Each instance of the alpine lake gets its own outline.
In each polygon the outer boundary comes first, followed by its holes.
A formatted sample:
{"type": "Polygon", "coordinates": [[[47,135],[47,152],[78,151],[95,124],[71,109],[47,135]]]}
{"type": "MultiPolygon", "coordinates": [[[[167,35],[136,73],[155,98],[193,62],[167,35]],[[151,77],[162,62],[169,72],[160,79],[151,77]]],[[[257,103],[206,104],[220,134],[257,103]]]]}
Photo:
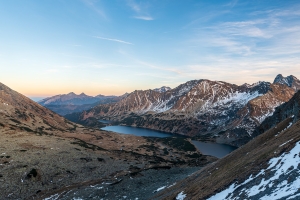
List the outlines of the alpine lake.
{"type": "MultiPolygon", "coordinates": [[[[108,126],[101,128],[102,130],[111,131],[118,133],[125,134],[130,134],[138,136],[149,137],[158,137],[162,138],[167,137],[186,137],[184,136],[179,135],[158,131],[150,129],[135,127],[116,125],[112,125],[114,126],[108,126]]],[[[206,155],[215,156],[213,157],[221,158],[225,156],[238,148],[236,147],[225,144],[221,144],[209,142],[204,142],[192,140],[193,145],[203,154],[206,155]]],[[[105,124],[110,124],[111,122],[112,121],[104,120],[98,120],[101,122],[105,124]]]]}

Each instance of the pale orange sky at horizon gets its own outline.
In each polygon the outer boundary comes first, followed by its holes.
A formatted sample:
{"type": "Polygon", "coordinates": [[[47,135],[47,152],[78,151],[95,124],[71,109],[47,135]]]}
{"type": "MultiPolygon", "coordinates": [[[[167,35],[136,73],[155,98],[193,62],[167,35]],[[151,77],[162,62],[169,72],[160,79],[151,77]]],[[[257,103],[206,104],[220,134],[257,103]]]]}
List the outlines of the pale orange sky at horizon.
{"type": "MultiPolygon", "coordinates": [[[[54,84],[50,86],[46,84],[36,84],[33,82],[28,82],[24,84],[20,84],[20,82],[16,82],[11,80],[4,84],[5,84],[12,89],[28,97],[49,97],[61,94],[67,94],[71,92],[78,94],[84,93],[89,96],[95,96],[100,94],[108,96],[111,95],[119,96],[124,94],[133,92],[135,90],[144,90],[157,88],[162,86],[166,86],[174,88],[188,81],[183,82],[175,84],[171,84],[159,85],[153,83],[148,86],[144,86],[141,84],[134,87],[120,87],[116,85],[111,87],[107,86],[103,86],[83,84],[74,85],[73,87],[69,85],[65,85],[61,86],[58,84],[54,84]]],[[[274,74],[275,77],[258,80],[256,81],[254,77],[252,82],[247,81],[248,85],[259,81],[267,81],[272,83],[277,74],[274,74]]],[[[237,80],[231,82],[224,80],[214,80],[217,81],[223,81],[234,84],[241,85],[247,82],[242,82],[242,78],[237,84],[237,80]]],[[[288,76],[288,74],[283,74],[283,76],[288,76]]],[[[189,80],[194,80],[193,78],[189,80]]],[[[212,78],[208,80],[213,80],[212,78]]],[[[298,75],[293,75],[296,76],[298,75]]]]}

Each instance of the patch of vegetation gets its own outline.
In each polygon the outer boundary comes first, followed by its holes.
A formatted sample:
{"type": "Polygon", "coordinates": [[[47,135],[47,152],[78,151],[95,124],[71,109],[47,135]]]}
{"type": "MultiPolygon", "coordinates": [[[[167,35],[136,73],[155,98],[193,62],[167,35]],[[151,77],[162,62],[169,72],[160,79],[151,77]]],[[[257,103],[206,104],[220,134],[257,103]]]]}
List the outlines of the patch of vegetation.
{"type": "Polygon", "coordinates": [[[157,147],[153,145],[155,144],[150,144],[152,145],[141,145],[137,148],[144,148],[148,150],[146,151],[157,151],[160,149],[157,147]]]}
{"type": "Polygon", "coordinates": [[[196,153],[192,153],[194,154],[187,154],[186,157],[193,158],[198,158],[202,157],[202,154],[196,153]]]}
{"type": "Polygon", "coordinates": [[[21,124],[21,122],[15,119],[11,118],[10,119],[10,120],[16,123],[21,124]]]}
{"type": "Polygon", "coordinates": [[[90,149],[94,151],[96,150],[100,150],[101,152],[101,150],[105,151],[106,150],[98,146],[91,144],[85,142],[85,141],[77,139],[79,141],[71,142],[71,144],[76,144],[87,149],[90,149]]]}
{"type": "Polygon", "coordinates": [[[33,168],[34,169],[30,169],[32,170],[27,174],[27,178],[29,178],[29,179],[33,177],[36,177],[38,173],[37,174],[37,170],[33,168]]]}
{"type": "Polygon", "coordinates": [[[44,131],[44,127],[45,128],[43,125],[42,127],[38,127],[35,132],[39,135],[41,136],[44,135],[48,135],[48,133],[44,131]]]}
{"type": "Polygon", "coordinates": [[[87,162],[91,162],[92,160],[92,158],[88,157],[84,157],[86,158],[80,158],[80,160],[83,160],[87,162]]]}
{"type": "Polygon", "coordinates": [[[21,129],[26,131],[29,132],[35,132],[33,130],[27,127],[20,127],[21,129]]]}
{"type": "Polygon", "coordinates": [[[163,152],[164,150],[164,155],[169,155],[169,153],[166,147],[165,149],[164,147],[163,152]]]}
{"type": "MultiPolygon", "coordinates": [[[[158,142],[161,142],[171,147],[180,151],[195,151],[197,150],[193,144],[192,144],[184,138],[174,137],[167,137],[165,138],[155,138],[154,140],[158,142]]],[[[152,140],[151,138],[150,140],[152,140]]]]}
{"type": "Polygon", "coordinates": [[[104,162],[106,161],[102,158],[97,157],[99,158],[96,159],[100,162],[104,162]]]}
{"type": "Polygon", "coordinates": [[[15,111],[15,114],[17,114],[18,118],[26,120],[29,118],[24,111],[23,113],[17,109],[15,111]]]}

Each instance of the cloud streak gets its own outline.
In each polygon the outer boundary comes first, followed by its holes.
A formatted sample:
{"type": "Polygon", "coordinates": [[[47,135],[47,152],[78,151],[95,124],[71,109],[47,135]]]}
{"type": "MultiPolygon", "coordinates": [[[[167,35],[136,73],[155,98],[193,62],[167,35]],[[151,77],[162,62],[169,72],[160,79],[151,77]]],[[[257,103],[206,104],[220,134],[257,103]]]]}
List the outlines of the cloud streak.
{"type": "Polygon", "coordinates": [[[103,40],[105,40],[121,43],[131,45],[133,45],[133,43],[127,42],[122,40],[110,38],[106,38],[97,36],[95,36],[95,38],[103,40]]]}
{"type": "Polygon", "coordinates": [[[138,4],[133,0],[128,0],[127,3],[127,5],[137,14],[132,18],[148,21],[154,20],[154,18],[148,13],[146,8],[149,7],[144,5],[138,4]]]}
{"type": "Polygon", "coordinates": [[[134,18],[148,21],[154,20],[155,19],[149,16],[134,16],[134,18]]]}
{"type": "Polygon", "coordinates": [[[102,18],[107,19],[106,13],[104,12],[102,8],[98,8],[100,7],[96,5],[96,2],[98,1],[90,0],[81,0],[85,5],[95,12],[102,17],[102,18]]]}

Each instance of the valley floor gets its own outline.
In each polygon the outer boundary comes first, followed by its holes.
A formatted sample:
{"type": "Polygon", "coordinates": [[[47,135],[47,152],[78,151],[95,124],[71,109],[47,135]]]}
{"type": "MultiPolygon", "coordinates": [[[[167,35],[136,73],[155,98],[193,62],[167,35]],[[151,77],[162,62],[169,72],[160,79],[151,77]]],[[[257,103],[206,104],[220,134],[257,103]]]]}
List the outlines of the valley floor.
{"type": "Polygon", "coordinates": [[[96,198],[112,199],[125,197],[144,199],[152,196],[154,191],[163,186],[169,186],[178,180],[184,178],[201,167],[215,161],[216,158],[199,154],[197,151],[186,152],[164,144],[155,140],[152,141],[144,138],[130,135],[123,135],[110,132],[93,130],[82,127],[77,127],[77,130],[72,132],[61,132],[57,131],[50,135],[48,134],[41,135],[37,133],[29,132],[7,128],[0,129],[0,199],[57,199],[56,193],[60,195],[59,199],[69,199],[73,197],[84,199],[91,195],[96,198]],[[166,148],[170,153],[166,154],[166,148]],[[197,154],[197,158],[192,157],[197,154]]]}
{"type": "Polygon", "coordinates": [[[74,199],[130,199],[135,200],[152,199],[155,194],[160,191],[164,189],[172,186],[176,184],[176,182],[185,178],[200,169],[200,167],[173,167],[169,169],[155,169],[145,170],[133,175],[128,175],[116,178],[114,181],[103,181],[102,183],[94,185],[89,185],[84,187],[76,188],[72,189],[67,192],[57,193],[50,196],[45,199],[50,200],[54,200],[61,199],[63,200],[74,199]]]}

